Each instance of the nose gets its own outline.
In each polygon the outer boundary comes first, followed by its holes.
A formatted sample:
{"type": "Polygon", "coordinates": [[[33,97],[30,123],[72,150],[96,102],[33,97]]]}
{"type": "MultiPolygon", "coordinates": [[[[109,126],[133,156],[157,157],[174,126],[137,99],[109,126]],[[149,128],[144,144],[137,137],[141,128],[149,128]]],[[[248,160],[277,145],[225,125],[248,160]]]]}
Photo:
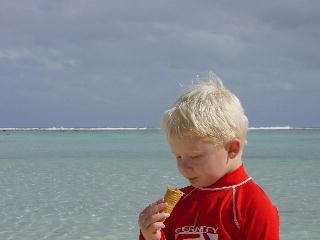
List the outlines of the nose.
{"type": "Polygon", "coordinates": [[[192,169],[192,165],[191,167],[190,162],[188,158],[184,157],[180,157],[180,159],[178,159],[178,165],[179,169],[184,170],[190,170],[192,169]]]}

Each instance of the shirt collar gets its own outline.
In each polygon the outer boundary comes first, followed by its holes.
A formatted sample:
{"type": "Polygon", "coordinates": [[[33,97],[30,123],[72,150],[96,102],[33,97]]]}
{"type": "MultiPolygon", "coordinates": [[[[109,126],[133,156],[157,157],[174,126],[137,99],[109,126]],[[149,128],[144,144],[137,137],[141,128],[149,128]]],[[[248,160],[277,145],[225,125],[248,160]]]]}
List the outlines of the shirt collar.
{"type": "Polygon", "coordinates": [[[244,168],[244,166],[243,164],[235,170],[226,174],[213,184],[205,188],[216,188],[227,187],[239,184],[249,178],[249,177],[244,168]]]}

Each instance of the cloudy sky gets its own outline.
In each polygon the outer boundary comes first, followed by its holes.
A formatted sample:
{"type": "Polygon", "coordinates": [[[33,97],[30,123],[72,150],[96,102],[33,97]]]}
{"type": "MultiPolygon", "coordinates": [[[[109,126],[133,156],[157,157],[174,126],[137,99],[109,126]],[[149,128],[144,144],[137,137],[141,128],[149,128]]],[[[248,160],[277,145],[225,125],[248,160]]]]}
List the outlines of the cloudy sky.
{"type": "Polygon", "coordinates": [[[38,0],[0,0],[0,127],[158,127],[162,113],[195,78],[196,74],[212,70],[224,81],[225,86],[231,90],[240,98],[250,121],[250,126],[320,126],[320,2],[316,0],[272,0],[268,1],[208,0],[197,1],[185,0],[38,0]]]}

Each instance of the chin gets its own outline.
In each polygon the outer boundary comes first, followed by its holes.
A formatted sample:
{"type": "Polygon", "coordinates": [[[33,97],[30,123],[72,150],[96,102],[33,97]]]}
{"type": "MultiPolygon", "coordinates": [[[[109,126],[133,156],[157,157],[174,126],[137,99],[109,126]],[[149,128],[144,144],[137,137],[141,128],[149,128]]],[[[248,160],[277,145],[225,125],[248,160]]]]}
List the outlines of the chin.
{"type": "Polygon", "coordinates": [[[201,183],[197,182],[191,183],[190,181],[190,183],[193,187],[200,188],[205,188],[210,186],[214,184],[214,182],[212,183],[201,183]]]}
{"type": "Polygon", "coordinates": [[[193,187],[197,188],[204,187],[203,184],[202,184],[195,182],[190,182],[189,180],[189,182],[193,187]]]}

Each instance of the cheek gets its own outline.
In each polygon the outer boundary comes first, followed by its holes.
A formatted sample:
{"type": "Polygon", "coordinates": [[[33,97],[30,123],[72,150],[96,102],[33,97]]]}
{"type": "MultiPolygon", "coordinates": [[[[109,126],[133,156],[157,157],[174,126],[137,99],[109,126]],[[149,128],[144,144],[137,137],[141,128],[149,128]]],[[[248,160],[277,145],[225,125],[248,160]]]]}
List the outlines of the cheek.
{"type": "Polygon", "coordinates": [[[183,167],[183,165],[181,161],[177,160],[176,163],[177,169],[178,169],[181,174],[183,170],[183,169],[182,165],[183,167]]]}
{"type": "Polygon", "coordinates": [[[209,175],[213,174],[214,176],[215,174],[215,173],[220,171],[221,169],[221,168],[220,164],[213,159],[206,159],[206,160],[201,162],[201,164],[197,165],[197,167],[196,168],[204,174],[209,175]]]}
{"type": "Polygon", "coordinates": [[[193,162],[192,161],[184,160],[180,160],[179,162],[179,160],[176,162],[177,166],[177,167],[179,171],[183,176],[184,174],[182,173],[190,174],[188,173],[193,172],[197,170],[197,168],[193,162]]]}

